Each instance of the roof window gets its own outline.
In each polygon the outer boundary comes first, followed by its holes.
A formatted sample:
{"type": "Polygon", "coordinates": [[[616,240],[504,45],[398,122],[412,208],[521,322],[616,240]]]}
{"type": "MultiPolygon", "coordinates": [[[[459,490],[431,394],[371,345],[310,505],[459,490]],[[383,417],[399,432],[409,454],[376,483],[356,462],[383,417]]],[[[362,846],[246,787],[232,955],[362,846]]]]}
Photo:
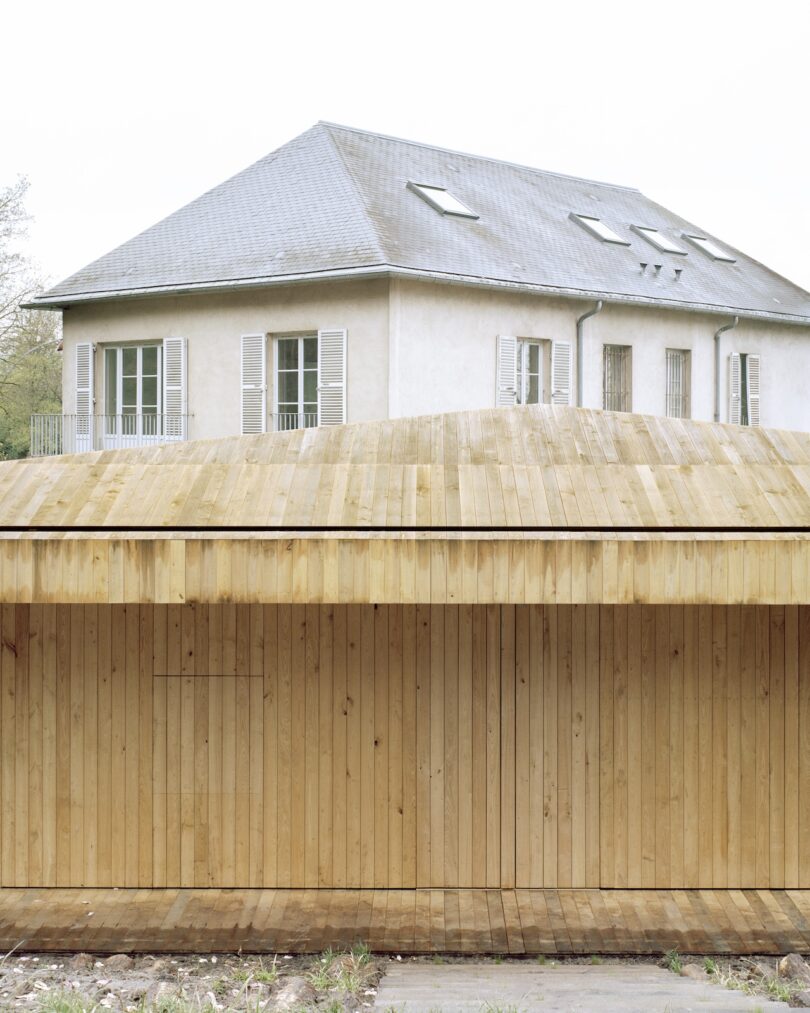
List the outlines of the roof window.
{"type": "Polygon", "coordinates": [[[570,218],[579,224],[597,238],[605,242],[627,246],[631,245],[629,241],[623,239],[607,225],[598,218],[584,215],[576,214],[572,212],[570,218]]]}
{"type": "Polygon", "coordinates": [[[713,260],[735,263],[735,258],[723,250],[711,240],[707,238],[683,233],[683,238],[687,240],[701,250],[713,260]]]}
{"type": "Polygon", "coordinates": [[[637,226],[631,226],[632,230],[646,240],[657,249],[664,252],[686,255],[687,251],[683,249],[656,228],[637,226]]]}
{"type": "Polygon", "coordinates": [[[442,215],[449,215],[477,219],[479,216],[465,205],[446,189],[437,186],[408,182],[407,187],[422,198],[427,203],[442,215]]]}

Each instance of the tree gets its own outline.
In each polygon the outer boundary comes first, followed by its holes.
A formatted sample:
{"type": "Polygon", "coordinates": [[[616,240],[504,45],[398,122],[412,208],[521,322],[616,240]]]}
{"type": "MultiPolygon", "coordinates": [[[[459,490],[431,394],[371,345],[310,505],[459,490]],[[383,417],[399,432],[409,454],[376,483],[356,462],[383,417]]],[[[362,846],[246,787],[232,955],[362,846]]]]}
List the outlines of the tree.
{"type": "Polygon", "coordinates": [[[60,337],[60,323],[57,313],[22,309],[21,305],[43,286],[32,262],[19,250],[29,221],[24,202],[29,183],[22,177],[11,185],[0,189],[0,459],[26,456],[29,451],[30,415],[40,413],[58,413],[61,409],[61,358],[57,350],[60,337]]]}

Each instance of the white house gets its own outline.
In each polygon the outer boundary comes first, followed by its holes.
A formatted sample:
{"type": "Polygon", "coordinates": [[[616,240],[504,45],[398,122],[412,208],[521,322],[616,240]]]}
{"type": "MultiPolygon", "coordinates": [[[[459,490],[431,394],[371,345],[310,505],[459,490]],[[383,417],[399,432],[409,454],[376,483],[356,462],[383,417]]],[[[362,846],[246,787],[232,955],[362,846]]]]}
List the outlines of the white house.
{"type": "Polygon", "coordinates": [[[810,373],[810,294],[631,188],[578,179],[321,122],[287,144],[38,297],[32,305],[64,313],[64,415],[32,420],[33,452],[37,454],[376,419],[537,401],[802,430],[810,429],[805,380],[810,373]]]}

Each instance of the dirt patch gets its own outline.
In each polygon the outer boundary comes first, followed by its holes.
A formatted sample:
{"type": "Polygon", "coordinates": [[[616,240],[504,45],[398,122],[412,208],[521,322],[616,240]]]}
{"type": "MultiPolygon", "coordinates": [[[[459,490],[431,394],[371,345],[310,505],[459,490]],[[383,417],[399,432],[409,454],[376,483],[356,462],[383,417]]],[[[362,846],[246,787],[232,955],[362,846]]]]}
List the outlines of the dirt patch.
{"type": "Polygon", "coordinates": [[[214,955],[98,956],[87,954],[11,954],[0,961],[0,1010],[28,1010],[37,1013],[103,1013],[106,1009],[122,1013],[262,1013],[274,1010],[308,1009],[333,1013],[371,1009],[383,965],[360,947],[348,953],[295,956],[281,954],[265,956],[214,955]]]}

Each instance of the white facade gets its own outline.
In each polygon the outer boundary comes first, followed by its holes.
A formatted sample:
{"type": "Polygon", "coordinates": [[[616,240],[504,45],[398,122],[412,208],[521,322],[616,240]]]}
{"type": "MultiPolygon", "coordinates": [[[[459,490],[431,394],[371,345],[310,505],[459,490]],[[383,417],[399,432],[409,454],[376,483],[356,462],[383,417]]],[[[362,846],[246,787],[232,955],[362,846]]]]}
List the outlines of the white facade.
{"type": "MultiPolygon", "coordinates": [[[[415,280],[378,279],[237,290],[228,292],[99,302],[71,307],[64,315],[64,412],[71,415],[83,406],[76,376],[77,347],[94,346],[94,412],[102,415],[106,403],[103,349],[180,337],[186,340],[185,408],[190,416],[188,438],[208,438],[256,430],[255,414],[246,428],[242,336],[267,336],[258,341],[267,389],[262,403],[266,429],[271,429],[279,396],[276,360],[277,338],[346,331],[344,419],[354,421],[491,407],[498,403],[497,352],[499,335],[541,342],[543,367],[548,374],[552,342],[571,346],[570,404],[576,403],[576,319],[594,307],[595,301],[555,298],[536,294],[415,280]]],[[[583,324],[583,406],[602,408],[604,345],[630,346],[631,411],[663,416],[667,409],[667,348],[690,351],[690,417],[710,421],[715,413],[715,331],[732,321],[732,316],[610,303],[583,324]]],[[[810,431],[810,402],[805,391],[810,372],[810,327],[742,319],[720,338],[720,421],[729,421],[729,355],[733,352],[759,357],[761,425],[810,431]]],[[[551,379],[545,375],[539,399],[550,400],[551,379]]]]}

